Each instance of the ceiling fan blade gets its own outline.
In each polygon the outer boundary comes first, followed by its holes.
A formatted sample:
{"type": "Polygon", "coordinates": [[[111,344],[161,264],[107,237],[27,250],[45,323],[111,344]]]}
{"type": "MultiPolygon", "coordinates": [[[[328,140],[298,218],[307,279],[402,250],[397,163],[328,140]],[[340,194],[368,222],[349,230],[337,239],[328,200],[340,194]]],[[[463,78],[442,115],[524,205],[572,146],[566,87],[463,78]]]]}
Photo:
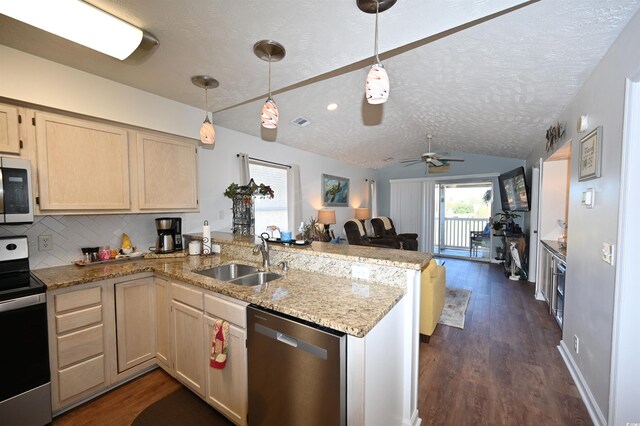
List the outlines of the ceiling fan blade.
{"type": "Polygon", "coordinates": [[[418,162],[424,161],[421,158],[417,159],[413,158],[415,159],[405,159],[398,161],[401,163],[418,162]]]}
{"type": "Polygon", "coordinates": [[[442,166],[443,164],[442,162],[435,158],[429,158],[429,160],[428,161],[435,166],[438,167],[442,166]]]}
{"type": "Polygon", "coordinates": [[[438,157],[439,160],[446,161],[457,161],[461,162],[465,161],[465,159],[459,158],[452,158],[438,157]]]}
{"type": "Polygon", "coordinates": [[[421,163],[424,161],[420,160],[413,160],[409,161],[404,161],[400,163],[405,163],[404,166],[405,167],[411,166],[415,164],[421,163]]]}

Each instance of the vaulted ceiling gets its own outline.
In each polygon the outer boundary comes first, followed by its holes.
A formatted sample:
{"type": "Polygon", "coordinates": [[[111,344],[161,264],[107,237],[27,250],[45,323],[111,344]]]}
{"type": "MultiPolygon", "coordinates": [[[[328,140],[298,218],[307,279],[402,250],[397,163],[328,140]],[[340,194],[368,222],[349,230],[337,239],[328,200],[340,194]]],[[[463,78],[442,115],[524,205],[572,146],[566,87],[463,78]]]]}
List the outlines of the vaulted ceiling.
{"type": "Polygon", "coordinates": [[[535,1],[495,0],[402,0],[380,15],[380,55],[392,81],[389,101],[381,105],[368,105],[364,98],[364,82],[373,57],[375,16],[361,12],[354,0],[301,1],[295,0],[258,1],[198,0],[89,0],[91,4],[144,29],[159,39],[161,45],[143,61],[117,60],[0,15],[0,44],[4,45],[199,108],[204,108],[204,91],[191,84],[191,76],[206,73],[220,81],[220,87],[209,91],[209,105],[214,114],[214,124],[260,137],[267,143],[276,142],[367,167],[378,168],[396,164],[402,159],[417,157],[426,150],[426,133],[434,134],[432,149],[439,151],[454,151],[525,159],[534,145],[544,141],[545,131],[571,99],[640,5],[640,0],[545,0],[535,1]],[[284,60],[272,64],[272,86],[281,117],[277,132],[260,128],[259,113],[267,94],[267,63],[253,55],[253,43],[264,38],[278,41],[287,49],[284,60]],[[290,122],[302,116],[311,123],[303,128],[290,122]],[[334,112],[325,108],[331,102],[339,104],[334,112]]]}

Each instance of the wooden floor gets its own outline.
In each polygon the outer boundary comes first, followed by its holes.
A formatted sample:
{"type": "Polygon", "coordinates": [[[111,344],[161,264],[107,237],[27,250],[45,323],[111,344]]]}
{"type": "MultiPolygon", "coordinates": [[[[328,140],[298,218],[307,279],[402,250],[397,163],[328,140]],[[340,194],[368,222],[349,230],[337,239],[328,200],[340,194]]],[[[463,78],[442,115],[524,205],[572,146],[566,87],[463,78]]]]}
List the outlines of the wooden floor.
{"type": "MultiPolygon", "coordinates": [[[[466,260],[446,259],[447,286],[470,289],[472,293],[467,312],[464,330],[438,324],[429,344],[420,344],[420,362],[418,408],[424,425],[591,425],[590,418],[574,384],[556,348],[561,338],[560,329],[548,313],[546,303],[534,300],[533,286],[524,281],[514,282],[505,277],[500,266],[466,260]]],[[[121,387],[91,401],[55,419],[53,425],[129,425],[143,409],[178,388],[180,384],[159,368],[121,387]]]]}
{"type": "Polygon", "coordinates": [[[510,281],[504,275],[499,265],[446,258],[447,286],[470,289],[472,293],[467,311],[464,330],[438,324],[429,344],[422,343],[420,349],[418,409],[424,425],[588,425],[592,423],[575,385],[557,349],[561,336],[561,330],[549,314],[547,303],[535,301],[533,285],[523,281],[510,281]]]}

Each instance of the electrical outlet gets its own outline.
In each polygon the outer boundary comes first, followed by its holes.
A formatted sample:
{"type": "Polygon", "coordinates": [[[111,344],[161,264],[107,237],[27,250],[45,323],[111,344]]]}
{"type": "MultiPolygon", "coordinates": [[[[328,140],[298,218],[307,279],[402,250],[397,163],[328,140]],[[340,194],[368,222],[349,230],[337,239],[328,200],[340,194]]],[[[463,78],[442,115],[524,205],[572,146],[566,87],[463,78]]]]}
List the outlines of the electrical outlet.
{"type": "Polygon", "coordinates": [[[352,264],[352,277],[367,280],[369,279],[370,271],[370,267],[367,265],[352,264]]]}
{"type": "Polygon", "coordinates": [[[576,335],[574,335],[574,350],[577,355],[579,352],[579,337],[576,335]]]}
{"type": "Polygon", "coordinates": [[[38,251],[49,251],[53,249],[52,236],[50,235],[41,235],[39,236],[38,237],[38,251]]]}

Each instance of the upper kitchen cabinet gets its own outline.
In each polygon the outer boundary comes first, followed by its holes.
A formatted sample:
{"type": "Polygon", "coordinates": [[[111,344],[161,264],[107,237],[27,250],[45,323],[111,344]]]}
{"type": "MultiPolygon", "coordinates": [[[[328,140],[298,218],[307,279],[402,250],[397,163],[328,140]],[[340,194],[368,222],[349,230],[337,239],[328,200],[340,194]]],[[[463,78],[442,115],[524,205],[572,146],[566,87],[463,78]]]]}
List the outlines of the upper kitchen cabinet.
{"type": "Polygon", "coordinates": [[[40,211],[75,211],[130,210],[129,153],[128,133],[126,129],[85,120],[47,113],[35,112],[39,201],[40,211]]]}
{"type": "Polygon", "coordinates": [[[2,104],[0,104],[0,153],[20,154],[20,146],[18,126],[19,125],[18,118],[18,109],[13,106],[2,104]]]}
{"type": "Polygon", "coordinates": [[[185,138],[161,136],[150,132],[139,132],[137,134],[137,184],[139,209],[143,211],[194,211],[198,209],[198,164],[197,147],[195,142],[185,138]]]}

